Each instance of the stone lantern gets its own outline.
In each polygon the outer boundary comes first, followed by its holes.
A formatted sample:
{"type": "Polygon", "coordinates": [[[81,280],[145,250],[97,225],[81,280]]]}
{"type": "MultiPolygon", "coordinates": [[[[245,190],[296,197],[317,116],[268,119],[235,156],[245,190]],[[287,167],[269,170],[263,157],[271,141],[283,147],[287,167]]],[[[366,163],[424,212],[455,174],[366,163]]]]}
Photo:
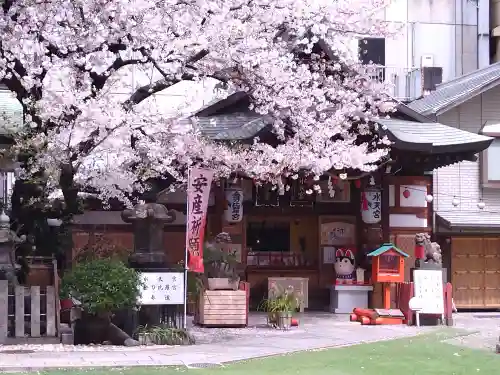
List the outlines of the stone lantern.
{"type": "Polygon", "coordinates": [[[14,285],[18,284],[16,275],[16,271],[21,267],[16,263],[15,254],[15,245],[19,243],[23,242],[23,238],[18,237],[10,228],[10,219],[3,209],[0,214],[0,280],[7,280],[14,285]]]}
{"type": "MultiPolygon", "coordinates": [[[[133,225],[134,241],[134,250],[129,259],[130,266],[138,270],[159,269],[166,267],[167,259],[164,248],[163,231],[164,225],[175,221],[175,212],[168,210],[164,205],[156,203],[142,203],[136,205],[131,209],[127,209],[123,211],[121,216],[123,221],[133,225]]],[[[130,310],[123,316],[125,331],[130,335],[136,328],[138,323],[142,325],[158,325],[161,319],[160,306],[142,306],[138,316],[130,310]]]]}
{"type": "Polygon", "coordinates": [[[134,251],[129,260],[130,265],[137,269],[158,268],[165,267],[166,263],[166,257],[163,238],[163,229],[165,224],[175,221],[175,212],[168,210],[164,205],[155,203],[142,203],[135,206],[131,209],[127,209],[123,211],[121,216],[123,221],[133,225],[134,239],[134,251]]]}

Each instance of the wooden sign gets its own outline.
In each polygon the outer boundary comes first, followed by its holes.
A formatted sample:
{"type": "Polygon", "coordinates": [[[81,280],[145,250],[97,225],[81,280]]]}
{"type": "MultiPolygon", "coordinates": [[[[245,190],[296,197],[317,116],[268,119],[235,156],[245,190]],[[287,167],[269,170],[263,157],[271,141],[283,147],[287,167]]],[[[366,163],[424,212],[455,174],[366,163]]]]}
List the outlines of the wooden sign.
{"type": "Polygon", "coordinates": [[[421,306],[420,314],[437,314],[441,315],[444,314],[444,303],[443,280],[443,275],[441,270],[414,270],[414,290],[415,298],[417,298],[421,306]]]}
{"type": "Polygon", "coordinates": [[[328,223],[322,223],[320,228],[321,234],[321,245],[350,245],[355,243],[355,225],[350,223],[342,222],[332,222],[328,223]]]}

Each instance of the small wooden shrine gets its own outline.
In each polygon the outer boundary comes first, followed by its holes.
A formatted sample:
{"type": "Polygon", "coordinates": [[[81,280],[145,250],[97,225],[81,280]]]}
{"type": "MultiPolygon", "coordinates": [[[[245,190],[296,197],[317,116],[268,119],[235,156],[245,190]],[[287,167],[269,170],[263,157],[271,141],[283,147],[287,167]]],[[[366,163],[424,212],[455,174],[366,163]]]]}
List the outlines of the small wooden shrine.
{"type": "Polygon", "coordinates": [[[366,255],[372,259],[372,281],[375,283],[382,283],[383,287],[383,309],[364,309],[356,308],[351,315],[351,321],[358,321],[365,325],[392,324],[402,324],[404,319],[404,314],[398,309],[391,309],[391,284],[404,282],[405,274],[405,259],[410,256],[391,243],[386,243],[366,255]]]}

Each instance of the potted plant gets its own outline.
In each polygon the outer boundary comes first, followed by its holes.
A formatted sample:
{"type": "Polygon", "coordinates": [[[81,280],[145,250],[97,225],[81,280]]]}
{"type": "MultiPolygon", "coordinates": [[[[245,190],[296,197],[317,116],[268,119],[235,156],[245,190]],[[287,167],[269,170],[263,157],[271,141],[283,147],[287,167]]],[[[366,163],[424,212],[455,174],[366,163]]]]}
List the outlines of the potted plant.
{"type": "Polygon", "coordinates": [[[239,275],[239,267],[240,265],[234,252],[229,251],[228,246],[231,242],[230,236],[226,233],[220,233],[215,238],[214,242],[206,244],[204,250],[204,259],[205,275],[207,279],[207,286],[208,290],[238,290],[240,278],[239,275]]]}
{"type": "Polygon", "coordinates": [[[135,308],[140,291],[141,282],[139,274],[134,270],[128,267],[121,261],[110,259],[97,259],[77,264],[63,277],[61,284],[61,298],[73,298],[79,301],[82,312],[82,319],[75,324],[75,343],[87,344],[92,343],[101,343],[105,341],[110,341],[116,345],[137,345],[138,343],[131,339],[127,334],[110,322],[113,312],[123,309],[135,308]]]}
{"type": "Polygon", "coordinates": [[[285,289],[275,284],[271,286],[269,297],[261,303],[261,308],[267,311],[269,323],[282,329],[286,329],[290,328],[293,314],[298,308],[300,303],[300,299],[298,295],[291,286],[285,289]]]}

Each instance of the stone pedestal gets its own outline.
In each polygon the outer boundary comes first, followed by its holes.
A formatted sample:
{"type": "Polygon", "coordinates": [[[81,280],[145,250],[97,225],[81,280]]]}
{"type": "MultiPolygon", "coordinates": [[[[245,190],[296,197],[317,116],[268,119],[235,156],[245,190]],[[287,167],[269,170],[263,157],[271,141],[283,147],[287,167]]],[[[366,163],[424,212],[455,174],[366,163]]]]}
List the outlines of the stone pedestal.
{"type": "Polygon", "coordinates": [[[368,308],[368,293],[373,291],[373,287],[369,285],[332,285],[330,288],[330,312],[341,314],[349,314],[353,312],[354,308],[368,308]]]}

